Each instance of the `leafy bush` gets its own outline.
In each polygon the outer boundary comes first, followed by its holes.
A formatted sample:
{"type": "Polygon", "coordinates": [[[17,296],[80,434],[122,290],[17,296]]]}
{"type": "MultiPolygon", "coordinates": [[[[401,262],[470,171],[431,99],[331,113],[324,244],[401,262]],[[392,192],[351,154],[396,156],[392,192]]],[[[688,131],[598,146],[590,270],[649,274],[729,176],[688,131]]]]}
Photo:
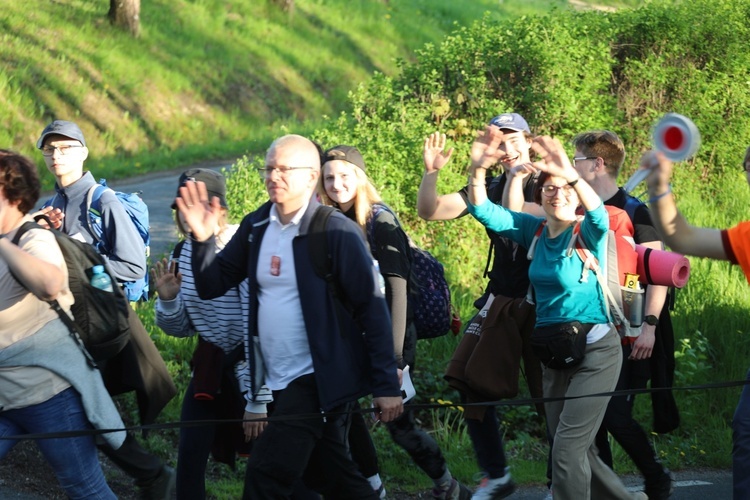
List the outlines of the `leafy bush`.
{"type": "MultiPolygon", "coordinates": [[[[746,217],[749,194],[737,167],[750,140],[750,98],[748,77],[750,0],[699,0],[676,3],[656,0],[639,9],[613,13],[564,11],[500,22],[487,19],[457,30],[438,45],[425,45],[413,63],[402,63],[399,76],[376,75],[350,95],[352,110],[342,114],[314,133],[314,138],[326,146],[342,143],[357,145],[364,154],[369,174],[385,199],[396,210],[413,238],[444,262],[464,320],[472,316],[471,300],[480,294],[488,244],[482,229],[471,220],[426,224],[416,216],[416,197],[421,177],[421,147],[425,136],[436,130],[446,133],[455,149],[454,161],[440,173],[439,193],[452,192],[463,186],[469,148],[476,131],[500,112],[517,111],[526,117],[534,132],[569,139],[576,133],[592,129],[610,129],[621,135],[630,153],[623,171],[622,182],[637,168],[640,152],[650,148],[651,127],[665,112],[678,112],[691,118],[702,133],[702,146],[693,160],[680,164],[673,183],[683,212],[695,224],[727,227],[746,217]]],[[[746,282],[739,272],[724,264],[693,259],[693,279],[679,295],[674,316],[678,342],[678,381],[689,384],[743,377],[747,362],[748,338],[746,282]]],[[[736,390],[675,395],[684,411],[682,431],[666,438],[679,441],[669,445],[684,454],[696,449],[694,456],[675,460],[675,465],[727,462],[730,446],[726,429],[736,402],[736,390]],[[711,432],[706,431],[694,401],[710,401],[716,424],[711,432]],[[700,447],[687,439],[698,431],[704,436],[700,447]],[[722,450],[710,456],[697,449],[722,450]]],[[[435,373],[423,375],[422,388],[439,398],[445,391],[437,388],[447,355],[444,344],[434,343],[438,350],[433,354],[429,346],[419,352],[431,362],[420,366],[435,373]]],[[[504,419],[509,429],[525,429],[526,414],[509,410],[504,419]]]]}

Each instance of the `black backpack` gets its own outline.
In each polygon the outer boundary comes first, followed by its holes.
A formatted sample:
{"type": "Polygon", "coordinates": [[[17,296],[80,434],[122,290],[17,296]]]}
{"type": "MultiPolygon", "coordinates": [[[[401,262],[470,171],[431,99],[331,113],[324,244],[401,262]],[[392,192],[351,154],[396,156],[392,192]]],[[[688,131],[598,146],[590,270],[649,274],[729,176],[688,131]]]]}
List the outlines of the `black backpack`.
{"type": "MultiPolygon", "coordinates": [[[[69,288],[74,298],[74,303],[71,308],[74,320],[61,308],[57,300],[49,301],[50,305],[58,314],[79,344],[83,347],[88,359],[92,363],[108,359],[119,353],[130,339],[130,330],[128,319],[130,308],[128,302],[102,256],[97,253],[93,246],[75,239],[56,229],[48,229],[54,234],[63,256],[68,270],[69,288]],[[113,283],[113,291],[109,292],[94,288],[90,283],[92,268],[97,265],[102,265],[113,283]]],[[[28,221],[19,228],[13,240],[17,246],[21,238],[30,229],[45,229],[36,223],[28,221]]],[[[35,219],[46,218],[42,216],[35,219]]]]}
{"type": "MultiPolygon", "coordinates": [[[[414,302],[414,319],[418,339],[427,339],[444,335],[449,331],[457,333],[460,328],[460,319],[452,310],[448,285],[445,280],[443,266],[429,253],[417,247],[409,239],[412,252],[412,284],[416,288],[410,297],[414,302]]],[[[313,267],[317,275],[327,282],[328,291],[345,310],[350,312],[350,308],[334,274],[326,236],[327,221],[331,214],[338,210],[332,207],[321,205],[313,215],[308,232],[310,240],[313,267]]],[[[378,212],[387,208],[383,205],[376,205],[378,212]]]]}

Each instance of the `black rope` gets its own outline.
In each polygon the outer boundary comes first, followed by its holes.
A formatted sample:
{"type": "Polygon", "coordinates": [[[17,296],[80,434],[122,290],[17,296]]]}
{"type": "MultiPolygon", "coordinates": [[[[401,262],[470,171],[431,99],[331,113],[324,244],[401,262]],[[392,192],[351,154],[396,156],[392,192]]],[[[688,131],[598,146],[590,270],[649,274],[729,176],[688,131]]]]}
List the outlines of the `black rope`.
{"type": "MultiPolygon", "coordinates": [[[[272,416],[254,419],[231,419],[183,421],[130,426],[117,429],[90,429],[62,432],[40,433],[6,436],[0,436],[0,440],[12,440],[21,441],[28,440],[68,438],[92,435],[99,435],[127,431],[139,431],[172,429],[176,428],[223,425],[237,423],[254,422],[292,421],[321,418],[355,412],[362,413],[372,413],[379,410],[376,408],[357,408],[346,412],[331,412],[289,415],[276,417],[272,416]]],[[[409,411],[451,408],[475,406],[507,406],[511,407],[535,405],[539,403],[562,401],[594,397],[608,397],[651,393],[669,391],[688,391],[709,390],[742,386],[750,384],[750,380],[738,380],[681,387],[668,387],[633,389],[596,393],[577,396],[565,396],[549,398],[530,398],[476,402],[472,403],[433,403],[425,404],[411,403],[407,405],[409,411]]]]}

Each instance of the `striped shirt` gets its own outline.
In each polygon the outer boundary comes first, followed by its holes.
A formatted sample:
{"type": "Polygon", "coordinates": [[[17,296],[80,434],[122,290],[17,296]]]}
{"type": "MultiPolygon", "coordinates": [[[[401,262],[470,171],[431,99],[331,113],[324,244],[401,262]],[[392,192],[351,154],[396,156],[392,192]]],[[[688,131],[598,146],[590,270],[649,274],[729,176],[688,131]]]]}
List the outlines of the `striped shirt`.
{"type": "MultiPolygon", "coordinates": [[[[220,347],[227,354],[247,339],[247,324],[249,312],[249,290],[247,280],[243,281],[238,287],[229,290],[223,296],[208,300],[204,300],[199,297],[195,287],[195,282],[191,264],[192,244],[190,239],[186,239],[178,257],[178,271],[183,276],[180,291],[174,300],[163,300],[156,298],[156,323],[166,334],[177,337],[188,337],[198,334],[202,339],[220,347]]],[[[251,394],[248,361],[242,361],[235,366],[235,372],[242,392],[251,394]]],[[[236,232],[238,225],[230,225],[215,239],[217,253],[221,250],[236,232]]],[[[256,398],[256,402],[271,402],[270,391],[261,388],[261,393],[256,398]]],[[[249,351],[245,345],[246,356],[249,351]]]]}

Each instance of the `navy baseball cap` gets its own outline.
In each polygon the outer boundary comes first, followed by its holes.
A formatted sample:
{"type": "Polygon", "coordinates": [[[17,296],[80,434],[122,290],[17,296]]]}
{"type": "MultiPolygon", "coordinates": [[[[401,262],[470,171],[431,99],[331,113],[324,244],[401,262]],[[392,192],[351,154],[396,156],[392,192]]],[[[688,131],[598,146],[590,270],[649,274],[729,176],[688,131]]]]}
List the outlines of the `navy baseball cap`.
{"type": "Polygon", "coordinates": [[[531,134],[531,132],[527,122],[520,114],[514,113],[505,113],[495,117],[490,121],[490,125],[494,125],[501,129],[511,130],[517,132],[523,131],[531,134]]]}
{"type": "Polygon", "coordinates": [[[82,131],[75,123],[63,120],[56,120],[46,126],[37,142],[37,148],[40,149],[44,146],[44,140],[51,135],[58,135],[70,138],[71,139],[79,141],[85,148],[86,144],[85,139],[82,131]]]}

